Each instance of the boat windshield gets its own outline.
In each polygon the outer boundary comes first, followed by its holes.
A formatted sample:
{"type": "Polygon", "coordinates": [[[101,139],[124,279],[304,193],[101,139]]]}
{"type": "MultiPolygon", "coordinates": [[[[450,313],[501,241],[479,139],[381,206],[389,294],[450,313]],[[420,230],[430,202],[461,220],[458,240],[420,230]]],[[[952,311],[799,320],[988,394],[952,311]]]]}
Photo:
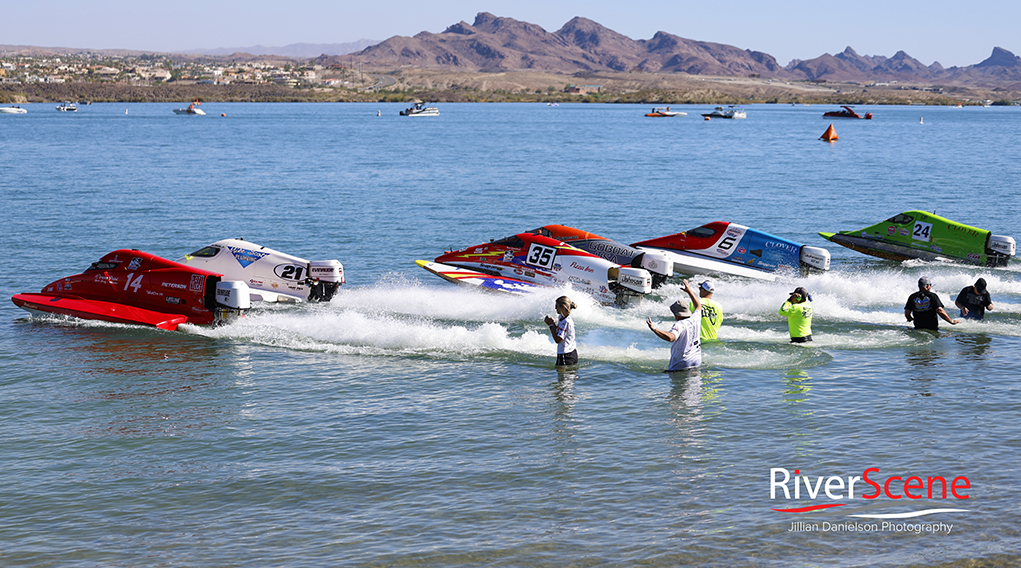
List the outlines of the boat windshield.
{"type": "Polygon", "coordinates": [[[716,230],[703,226],[701,226],[694,229],[684,232],[688,236],[699,238],[707,238],[712,237],[716,234],[716,230]]]}
{"type": "Polygon", "coordinates": [[[203,258],[210,258],[215,256],[221,249],[217,247],[211,246],[207,246],[195,252],[188,256],[203,258]]]}
{"type": "Polygon", "coordinates": [[[511,236],[493,242],[492,244],[497,245],[506,246],[514,248],[519,248],[524,246],[524,242],[516,236],[511,236]]]}
{"type": "Polygon", "coordinates": [[[887,220],[887,222],[898,224],[905,224],[910,223],[915,219],[911,216],[903,213],[895,216],[887,220]]]}

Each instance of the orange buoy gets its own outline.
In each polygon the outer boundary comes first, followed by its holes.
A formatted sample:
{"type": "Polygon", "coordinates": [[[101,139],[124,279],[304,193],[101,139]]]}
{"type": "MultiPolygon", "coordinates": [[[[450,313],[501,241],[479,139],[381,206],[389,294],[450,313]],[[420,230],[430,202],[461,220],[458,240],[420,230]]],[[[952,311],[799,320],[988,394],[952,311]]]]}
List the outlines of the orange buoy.
{"type": "Polygon", "coordinates": [[[831,123],[820,139],[826,141],[833,141],[839,138],[836,133],[832,123],[831,123]]]}
{"type": "Polygon", "coordinates": [[[225,113],[221,113],[221,117],[225,117],[226,115],[225,113]]]}
{"type": "Polygon", "coordinates": [[[710,117],[709,116],[705,116],[704,119],[705,121],[709,121],[710,119],[710,117]]]}

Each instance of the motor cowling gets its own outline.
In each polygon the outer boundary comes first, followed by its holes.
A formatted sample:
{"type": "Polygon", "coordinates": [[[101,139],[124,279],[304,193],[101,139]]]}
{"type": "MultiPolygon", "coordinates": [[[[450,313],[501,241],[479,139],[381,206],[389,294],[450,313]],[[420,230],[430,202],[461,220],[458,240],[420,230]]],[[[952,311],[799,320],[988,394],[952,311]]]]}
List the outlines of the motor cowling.
{"type": "Polygon", "coordinates": [[[1015,256],[1016,252],[1016,240],[1008,236],[990,235],[988,242],[988,248],[998,253],[1011,256],[1015,256]]]}
{"type": "Polygon", "coordinates": [[[617,284],[622,287],[642,294],[649,294],[652,290],[652,277],[648,270],[638,268],[628,267],[618,267],[617,274],[615,279],[617,284]]]}
{"type": "Polygon", "coordinates": [[[828,250],[824,248],[805,245],[801,247],[800,256],[801,267],[822,271],[829,270],[831,258],[828,250]]]}
{"type": "Polygon", "coordinates": [[[664,277],[669,277],[673,276],[673,263],[665,253],[650,251],[645,251],[635,259],[637,262],[631,265],[637,268],[642,268],[647,270],[651,273],[662,275],[664,277]]]}
{"type": "Polygon", "coordinates": [[[250,309],[251,305],[250,289],[245,282],[237,281],[221,281],[216,283],[215,290],[216,309],[214,311],[214,325],[222,325],[244,316],[246,310],[250,309]]]}
{"type": "Polygon", "coordinates": [[[345,282],[343,265],[338,260],[323,260],[321,261],[310,261],[309,266],[309,276],[307,283],[309,290],[308,302],[330,301],[341,284],[345,282]]]}
{"type": "Polygon", "coordinates": [[[251,308],[250,290],[246,283],[239,281],[221,281],[216,284],[216,288],[215,295],[217,306],[232,310],[246,310],[251,308]]]}

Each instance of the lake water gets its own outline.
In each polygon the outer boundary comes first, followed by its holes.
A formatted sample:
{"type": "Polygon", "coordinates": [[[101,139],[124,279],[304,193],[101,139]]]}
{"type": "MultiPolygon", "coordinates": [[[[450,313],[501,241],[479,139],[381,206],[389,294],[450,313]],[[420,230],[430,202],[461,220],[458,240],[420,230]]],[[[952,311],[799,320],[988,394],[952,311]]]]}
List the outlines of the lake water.
{"type": "Polygon", "coordinates": [[[68,114],[34,103],[26,115],[0,115],[2,239],[8,252],[0,296],[35,291],[119,248],[136,248],[174,259],[221,238],[238,237],[307,258],[343,261],[348,282],[328,305],[258,308],[241,322],[217,329],[184,326],[180,332],[29,316],[6,299],[0,306],[1,564],[24,566],[724,566],[992,566],[1021,564],[1017,515],[1021,470],[1021,264],[996,269],[881,261],[826,242],[816,233],[860,228],[913,208],[1021,239],[1021,109],[1011,108],[858,107],[875,115],[872,121],[833,121],[840,139],[831,145],[817,140],[830,123],[819,106],[752,105],[747,120],[701,120],[708,107],[678,107],[689,116],[652,120],[636,105],[443,104],[438,118],[400,118],[398,104],[205,104],[206,116],[175,116],[169,104],[94,104],[68,114]],[[543,322],[560,290],[522,298],[483,294],[447,283],[418,268],[413,261],[551,223],[571,225],[629,244],[718,220],[733,221],[831,251],[832,271],[795,282],[713,279],[726,316],[718,343],[706,345],[700,373],[666,375],[669,346],[648,332],[646,316],[667,328],[670,304],[684,293],[676,279],[637,307],[619,310],[575,296],[580,366],[565,373],[554,369],[555,347],[543,322]],[[996,305],[985,321],[943,327],[938,337],[908,329],[902,307],[920,275],[928,275],[945,304],[983,275],[996,305]],[[890,494],[863,500],[872,487],[859,480],[854,499],[830,500],[818,478],[861,476],[871,467],[870,480],[916,477],[936,490],[935,498],[905,499],[903,481],[891,480],[890,494]],[[797,284],[814,295],[814,344],[791,346],[778,307],[797,284]],[[771,498],[771,481],[779,468],[806,476],[798,499],[771,498]],[[940,498],[937,477],[968,479],[967,499],[940,498]],[[846,506],[806,514],[774,511],[836,502],[846,506]],[[943,508],[956,510],[890,520],[851,514],[901,515],[943,508]]]}

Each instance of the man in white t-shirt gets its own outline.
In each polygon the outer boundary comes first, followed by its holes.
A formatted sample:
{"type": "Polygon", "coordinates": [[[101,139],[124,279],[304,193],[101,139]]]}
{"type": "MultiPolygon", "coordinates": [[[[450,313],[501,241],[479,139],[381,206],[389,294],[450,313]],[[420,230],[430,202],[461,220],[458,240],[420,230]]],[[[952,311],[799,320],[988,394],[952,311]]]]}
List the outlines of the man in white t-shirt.
{"type": "Polygon", "coordinates": [[[683,280],[684,290],[689,295],[691,308],[688,302],[676,301],[670,308],[676,320],[670,330],[666,332],[656,329],[653,324],[651,318],[647,318],[647,324],[652,331],[663,340],[671,342],[671,354],[668,371],[676,371],[701,366],[701,356],[700,332],[701,324],[701,303],[698,296],[690,286],[687,280],[683,280]]]}

